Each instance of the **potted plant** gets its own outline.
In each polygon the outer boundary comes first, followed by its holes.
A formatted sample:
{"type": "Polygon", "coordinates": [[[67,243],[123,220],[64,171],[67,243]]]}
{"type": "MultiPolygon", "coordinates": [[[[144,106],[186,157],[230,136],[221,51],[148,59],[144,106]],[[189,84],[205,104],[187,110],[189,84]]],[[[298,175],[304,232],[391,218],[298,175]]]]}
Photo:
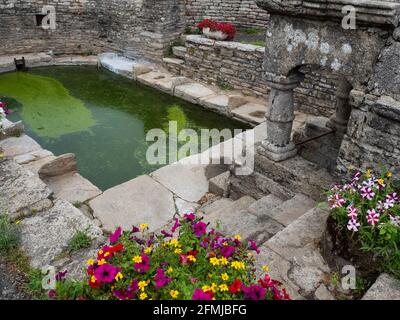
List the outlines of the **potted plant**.
{"type": "Polygon", "coordinates": [[[209,19],[205,19],[198,25],[198,29],[207,37],[213,39],[222,41],[225,40],[233,40],[236,34],[236,30],[235,26],[229,23],[221,22],[209,19]]]}
{"type": "Polygon", "coordinates": [[[350,181],[342,185],[334,185],[328,193],[328,201],[331,213],[322,243],[322,252],[329,263],[338,265],[341,258],[354,265],[361,276],[368,279],[373,280],[382,272],[392,273],[395,277],[400,278],[400,213],[399,190],[394,181],[392,173],[386,171],[378,172],[369,171],[363,172],[356,172],[350,181]]]}

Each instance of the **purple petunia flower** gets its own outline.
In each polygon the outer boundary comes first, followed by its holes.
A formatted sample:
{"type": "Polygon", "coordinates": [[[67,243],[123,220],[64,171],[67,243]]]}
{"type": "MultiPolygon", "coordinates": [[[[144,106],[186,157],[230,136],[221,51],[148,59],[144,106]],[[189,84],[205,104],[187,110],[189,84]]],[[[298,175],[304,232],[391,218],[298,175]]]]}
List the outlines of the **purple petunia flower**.
{"type": "Polygon", "coordinates": [[[231,257],[235,250],[235,247],[231,246],[223,246],[221,250],[221,255],[226,258],[227,258],[231,257]]]}
{"type": "Polygon", "coordinates": [[[174,236],[172,234],[167,232],[168,231],[162,230],[161,229],[161,234],[166,238],[171,238],[174,236]]]}
{"type": "Polygon", "coordinates": [[[63,279],[67,276],[65,275],[69,272],[66,270],[62,272],[58,272],[55,277],[56,281],[60,281],[65,280],[63,279]]]}
{"type": "Polygon", "coordinates": [[[184,214],[184,218],[188,221],[194,221],[196,217],[194,214],[194,213],[191,212],[189,213],[184,214]]]}
{"type": "Polygon", "coordinates": [[[117,242],[121,236],[122,235],[122,231],[121,227],[118,227],[113,234],[110,235],[109,240],[110,244],[113,244],[117,242]]]}
{"type": "Polygon", "coordinates": [[[134,264],[134,268],[139,272],[141,273],[145,273],[150,267],[150,260],[148,255],[144,254],[141,255],[142,261],[142,262],[134,264]]]}
{"type": "Polygon", "coordinates": [[[206,230],[207,226],[204,222],[200,221],[192,226],[192,227],[194,230],[194,234],[195,236],[200,238],[201,237],[205,234],[206,234],[206,230]]]}
{"type": "Polygon", "coordinates": [[[179,219],[177,218],[176,217],[174,225],[171,230],[172,233],[174,233],[178,227],[179,228],[181,226],[179,222],[179,219]]]}
{"type": "Polygon", "coordinates": [[[167,277],[166,278],[165,271],[162,269],[157,269],[157,273],[154,279],[154,280],[156,284],[156,288],[158,289],[167,285],[174,279],[167,277]]]}
{"type": "Polygon", "coordinates": [[[249,249],[255,251],[258,255],[260,252],[260,250],[257,245],[255,241],[253,240],[249,240],[249,249]]]}
{"type": "Polygon", "coordinates": [[[94,272],[94,275],[98,282],[103,283],[111,283],[115,280],[115,276],[119,273],[119,269],[111,265],[107,264],[102,264],[104,265],[100,265],[94,272]]]}
{"type": "Polygon", "coordinates": [[[266,291],[265,289],[258,285],[251,285],[250,287],[242,286],[242,292],[243,292],[246,299],[251,300],[264,300],[266,291]]]}
{"type": "Polygon", "coordinates": [[[192,299],[193,300],[212,300],[213,296],[212,292],[205,292],[201,289],[196,289],[193,294],[192,299]]]}

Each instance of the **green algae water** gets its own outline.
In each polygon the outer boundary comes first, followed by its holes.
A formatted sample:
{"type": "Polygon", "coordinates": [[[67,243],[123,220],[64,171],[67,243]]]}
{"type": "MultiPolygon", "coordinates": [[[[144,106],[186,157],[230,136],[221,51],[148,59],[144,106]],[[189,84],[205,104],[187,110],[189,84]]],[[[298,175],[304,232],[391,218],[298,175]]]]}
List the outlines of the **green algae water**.
{"type": "Polygon", "coordinates": [[[200,134],[200,129],[245,129],[245,125],[153,89],[139,83],[91,66],[69,67],[50,67],[33,69],[28,72],[17,72],[0,75],[0,99],[5,100],[13,112],[8,118],[12,121],[23,120],[26,133],[40,143],[42,147],[58,155],[66,153],[76,153],[79,172],[102,190],[104,190],[144,174],[150,173],[161,166],[148,165],[146,158],[147,147],[152,143],[146,141],[146,135],[149,130],[156,128],[167,130],[169,121],[176,121],[179,129],[193,129],[200,134]]]}

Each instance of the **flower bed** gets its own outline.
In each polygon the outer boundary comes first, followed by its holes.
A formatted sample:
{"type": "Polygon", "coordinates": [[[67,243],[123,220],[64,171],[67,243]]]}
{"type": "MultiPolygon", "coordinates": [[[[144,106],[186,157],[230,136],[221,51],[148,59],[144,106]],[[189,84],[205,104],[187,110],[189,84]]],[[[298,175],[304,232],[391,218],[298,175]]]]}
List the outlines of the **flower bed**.
{"type": "Polygon", "coordinates": [[[202,32],[207,36],[218,40],[233,40],[236,34],[236,30],[235,26],[229,23],[221,22],[209,19],[205,19],[198,25],[198,29],[202,32]]]}
{"type": "Polygon", "coordinates": [[[6,117],[6,115],[10,113],[10,111],[7,107],[6,103],[0,100],[0,133],[4,132],[3,131],[3,121],[6,117]]]}
{"type": "Polygon", "coordinates": [[[331,244],[331,255],[337,255],[354,264],[362,276],[372,278],[384,271],[390,273],[400,279],[400,205],[398,193],[399,191],[394,185],[392,173],[385,171],[375,173],[369,170],[365,173],[356,172],[351,181],[343,185],[336,185],[328,192],[328,200],[331,210],[331,214],[328,220],[328,232],[331,244]]]}
{"type": "Polygon", "coordinates": [[[214,299],[223,300],[240,299],[263,300],[269,299],[280,300],[286,300],[290,299],[285,290],[280,288],[280,283],[270,278],[267,274],[257,281],[255,274],[254,261],[254,254],[260,252],[253,240],[248,243],[242,242],[239,236],[232,238],[223,236],[213,229],[207,231],[207,225],[193,213],[187,213],[182,219],[177,218],[171,230],[162,230],[160,235],[148,234],[146,224],[134,228],[128,232],[122,232],[119,227],[109,238],[109,244],[105,246],[98,252],[96,257],[87,261],[87,279],[80,283],[63,280],[65,273],[58,275],[57,290],[49,293],[55,299],[76,299],[167,300],[209,300],[214,299]]]}

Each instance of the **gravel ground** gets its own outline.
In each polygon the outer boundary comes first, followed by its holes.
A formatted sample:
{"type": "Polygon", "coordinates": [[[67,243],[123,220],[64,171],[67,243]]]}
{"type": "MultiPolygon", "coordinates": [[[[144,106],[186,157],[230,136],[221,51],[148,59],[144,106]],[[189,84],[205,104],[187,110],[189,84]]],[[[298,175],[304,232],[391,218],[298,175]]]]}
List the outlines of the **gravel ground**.
{"type": "Polygon", "coordinates": [[[24,278],[20,274],[10,271],[7,266],[4,262],[0,261],[0,300],[28,300],[32,298],[26,293],[19,289],[24,282],[24,278]]]}

